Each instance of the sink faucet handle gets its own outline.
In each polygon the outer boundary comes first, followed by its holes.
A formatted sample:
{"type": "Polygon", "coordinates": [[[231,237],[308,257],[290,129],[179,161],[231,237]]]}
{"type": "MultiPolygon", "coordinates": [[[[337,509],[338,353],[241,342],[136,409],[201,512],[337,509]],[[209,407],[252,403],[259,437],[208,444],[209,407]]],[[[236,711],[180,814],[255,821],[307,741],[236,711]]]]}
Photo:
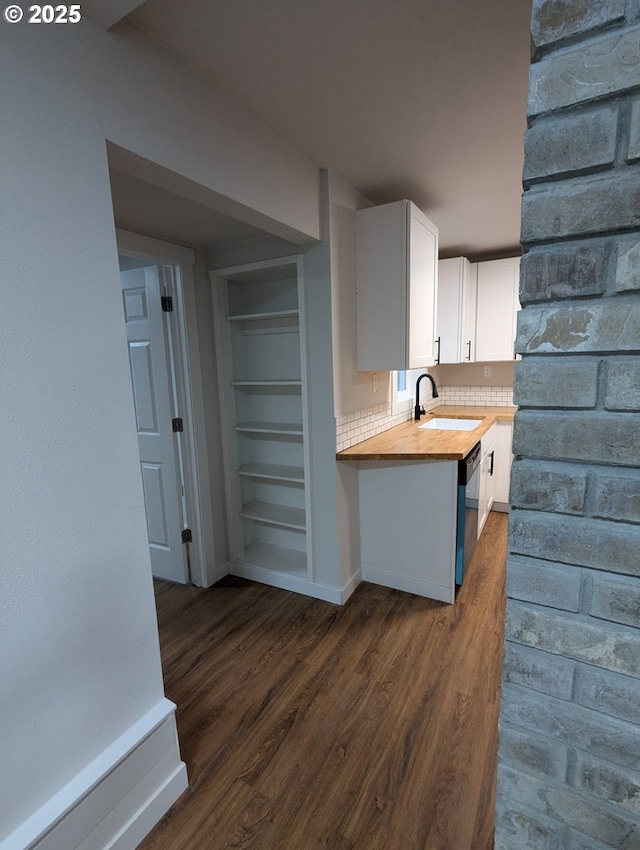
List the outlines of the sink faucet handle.
{"type": "Polygon", "coordinates": [[[430,374],[425,372],[419,376],[416,382],[415,398],[414,417],[415,421],[419,420],[421,415],[425,414],[424,406],[420,405],[420,384],[423,378],[428,378],[432,387],[432,398],[438,398],[438,392],[434,378],[430,374]]]}

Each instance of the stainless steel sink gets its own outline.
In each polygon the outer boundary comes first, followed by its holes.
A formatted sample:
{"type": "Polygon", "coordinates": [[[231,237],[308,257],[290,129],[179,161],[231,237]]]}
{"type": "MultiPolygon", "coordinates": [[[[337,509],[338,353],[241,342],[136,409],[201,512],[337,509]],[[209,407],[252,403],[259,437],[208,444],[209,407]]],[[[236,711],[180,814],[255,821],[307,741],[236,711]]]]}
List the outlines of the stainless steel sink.
{"type": "Polygon", "coordinates": [[[474,429],[483,421],[480,419],[470,419],[438,418],[436,417],[419,426],[419,429],[440,430],[454,430],[469,431],[474,429]]]}

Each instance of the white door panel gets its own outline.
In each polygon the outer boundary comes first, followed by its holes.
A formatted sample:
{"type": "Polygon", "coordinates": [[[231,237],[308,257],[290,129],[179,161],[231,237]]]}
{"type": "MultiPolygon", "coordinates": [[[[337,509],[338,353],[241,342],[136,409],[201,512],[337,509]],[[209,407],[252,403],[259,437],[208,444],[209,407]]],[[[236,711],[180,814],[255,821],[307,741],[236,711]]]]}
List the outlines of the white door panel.
{"type": "Polygon", "coordinates": [[[158,415],[151,354],[151,343],[149,339],[140,341],[129,342],[129,354],[138,434],[144,433],[149,434],[158,434],[158,415]]]}
{"type": "Polygon", "coordinates": [[[188,580],[182,533],[184,525],[182,513],[182,484],[179,472],[176,439],[172,426],[173,409],[171,375],[165,321],[161,298],[161,269],[155,265],[121,272],[123,298],[141,466],[153,577],[184,583],[188,580]]]}
{"type": "Polygon", "coordinates": [[[147,519],[148,533],[150,546],[158,546],[165,549],[170,549],[170,539],[168,529],[168,522],[162,466],[158,464],[141,463],[145,503],[147,507],[147,519]]]}
{"type": "MultiPolygon", "coordinates": [[[[148,318],[146,291],[145,286],[134,286],[129,290],[124,290],[123,294],[125,314],[125,319],[127,322],[143,320],[148,318]]],[[[124,272],[121,274],[128,274],[124,272]]]]}

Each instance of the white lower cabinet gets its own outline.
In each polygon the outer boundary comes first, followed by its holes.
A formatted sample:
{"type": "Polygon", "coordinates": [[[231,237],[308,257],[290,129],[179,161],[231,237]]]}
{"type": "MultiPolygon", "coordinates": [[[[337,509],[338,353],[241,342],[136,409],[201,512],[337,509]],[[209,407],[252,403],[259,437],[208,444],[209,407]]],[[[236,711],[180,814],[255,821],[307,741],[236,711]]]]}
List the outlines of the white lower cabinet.
{"type": "Polygon", "coordinates": [[[513,425],[511,421],[503,420],[498,420],[482,439],[482,443],[479,488],[479,502],[478,535],[479,537],[490,511],[494,510],[504,512],[509,512],[509,498],[510,476],[512,457],[512,441],[513,425]]]}
{"type": "Polygon", "coordinates": [[[512,448],[513,422],[505,420],[498,420],[494,427],[496,434],[495,447],[494,484],[494,502],[493,509],[504,512],[509,511],[509,499],[510,477],[512,458],[512,448]]]}
{"type": "Polygon", "coordinates": [[[457,461],[417,461],[363,461],[358,464],[361,562],[363,580],[451,603],[455,600],[456,520],[457,512],[457,461]]]}
{"type": "Polygon", "coordinates": [[[479,484],[478,513],[478,537],[480,536],[494,501],[495,489],[495,470],[496,426],[495,423],[481,439],[481,456],[479,484]]]}
{"type": "Polygon", "coordinates": [[[301,257],[249,264],[212,272],[221,412],[230,563],[229,568],[233,574],[308,594],[312,575],[309,553],[308,501],[307,402],[305,380],[304,312],[301,257]]]}

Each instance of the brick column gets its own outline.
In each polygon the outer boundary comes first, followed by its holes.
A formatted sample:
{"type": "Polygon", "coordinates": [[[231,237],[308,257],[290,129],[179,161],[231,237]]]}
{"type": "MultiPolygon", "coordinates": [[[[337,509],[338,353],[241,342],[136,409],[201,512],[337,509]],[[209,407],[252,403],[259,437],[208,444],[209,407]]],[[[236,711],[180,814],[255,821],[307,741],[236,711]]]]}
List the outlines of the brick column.
{"type": "Polygon", "coordinates": [[[519,408],[515,421],[507,582],[507,611],[496,812],[495,850],[638,850],[640,846],[640,415],[640,32],[639,0],[534,0],[532,22],[534,50],[530,75],[522,215],[523,252],[517,348],[523,358],[516,368],[514,395],[519,408]]]}

